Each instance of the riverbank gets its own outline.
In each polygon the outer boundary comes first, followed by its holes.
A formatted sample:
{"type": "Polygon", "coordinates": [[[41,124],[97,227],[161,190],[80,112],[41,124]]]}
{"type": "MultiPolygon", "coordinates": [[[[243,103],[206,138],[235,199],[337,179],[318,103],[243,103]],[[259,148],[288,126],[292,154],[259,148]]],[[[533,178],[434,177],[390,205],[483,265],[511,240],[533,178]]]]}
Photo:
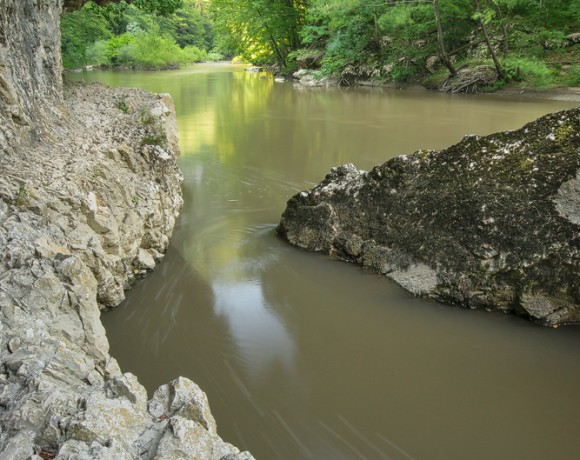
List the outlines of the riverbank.
{"type": "MultiPolygon", "coordinates": [[[[383,82],[364,79],[355,79],[347,84],[343,83],[340,78],[332,78],[326,77],[318,78],[316,71],[302,69],[292,74],[291,77],[296,83],[306,87],[356,86],[388,88],[420,90],[426,90],[441,91],[438,87],[430,87],[418,84],[402,83],[383,82]]],[[[541,89],[543,88],[522,87],[509,84],[499,89],[491,91],[481,91],[480,94],[495,94],[505,96],[513,96],[574,102],[580,102],[580,87],[560,87],[541,89]]]]}
{"type": "Polygon", "coordinates": [[[136,89],[112,89],[99,85],[70,84],[65,86],[59,122],[46,130],[43,137],[28,145],[9,146],[0,159],[0,267],[2,320],[0,330],[0,357],[2,364],[0,376],[0,457],[14,459],[41,458],[171,458],[196,455],[200,458],[253,458],[220,439],[204,393],[191,380],[180,378],[159,388],[148,402],[147,392],[132,373],[122,373],[115,359],[109,355],[109,345],[99,318],[101,310],[118,304],[135,278],[154,268],[165,252],[182,203],[180,187],[182,177],[175,160],[179,148],[172,100],[169,95],[153,95],[136,89]]]}
{"type": "Polygon", "coordinates": [[[545,90],[530,88],[505,87],[493,93],[504,96],[511,96],[526,97],[540,99],[576,102],[580,103],[580,87],[571,87],[553,88],[545,90]]]}

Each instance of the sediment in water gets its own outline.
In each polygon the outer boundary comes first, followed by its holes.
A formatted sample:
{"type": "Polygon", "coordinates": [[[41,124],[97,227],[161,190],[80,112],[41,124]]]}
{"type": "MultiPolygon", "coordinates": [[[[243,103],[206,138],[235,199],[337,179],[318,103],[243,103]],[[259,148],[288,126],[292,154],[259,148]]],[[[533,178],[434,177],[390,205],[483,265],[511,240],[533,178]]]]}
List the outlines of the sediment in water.
{"type": "Polygon", "coordinates": [[[466,307],[502,311],[521,315],[546,326],[580,322],[580,108],[545,116],[513,132],[503,132],[484,137],[467,136],[458,144],[441,151],[423,151],[395,158],[367,172],[357,170],[352,164],[334,168],[320,185],[291,197],[277,231],[292,244],[310,250],[332,254],[385,275],[415,294],[466,307]]]}

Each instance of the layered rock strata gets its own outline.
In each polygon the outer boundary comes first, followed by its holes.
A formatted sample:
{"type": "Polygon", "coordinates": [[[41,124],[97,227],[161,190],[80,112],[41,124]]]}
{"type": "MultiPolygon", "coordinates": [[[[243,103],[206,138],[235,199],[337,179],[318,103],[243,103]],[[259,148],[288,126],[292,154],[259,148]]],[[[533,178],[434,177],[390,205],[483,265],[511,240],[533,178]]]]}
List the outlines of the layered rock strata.
{"type": "Polygon", "coordinates": [[[499,133],[485,137],[467,136],[460,143],[442,151],[419,151],[411,155],[399,156],[367,172],[357,170],[352,164],[334,168],[319,185],[290,199],[277,231],[292,244],[309,250],[332,254],[387,276],[414,294],[472,308],[496,310],[518,314],[545,325],[580,322],[580,108],[544,116],[516,131],[499,133]]]}
{"type": "Polygon", "coordinates": [[[140,90],[111,89],[98,85],[76,84],[65,88],[63,111],[68,116],[49,142],[40,142],[0,159],[0,300],[1,315],[0,332],[0,457],[15,459],[41,458],[76,459],[196,458],[252,458],[220,439],[204,393],[192,382],[182,377],[158,389],[148,403],[146,391],[132,374],[122,374],[116,362],[108,353],[108,345],[98,309],[119,304],[135,276],[153,268],[165,250],[182,202],[180,190],[181,176],[175,161],[177,141],[172,100],[168,95],[152,95],[140,90]]]}
{"type": "Polygon", "coordinates": [[[253,458],[220,439],[204,393],[191,381],[181,377],[158,389],[148,402],[147,392],[132,373],[122,374],[115,360],[109,354],[109,346],[100,319],[100,309],[118,304],[135,277],[153,268],[166,249],[182,202],[180,187],[182,179],[175,160],[178,149],[173,103],[169,95],[153,95],[137,90],[113,90],[97,85],[62,86],[59,23],[63,6],[74,10],[86,0],[0,0],[0,459],[210,459],[247,460],[253,458]]]}

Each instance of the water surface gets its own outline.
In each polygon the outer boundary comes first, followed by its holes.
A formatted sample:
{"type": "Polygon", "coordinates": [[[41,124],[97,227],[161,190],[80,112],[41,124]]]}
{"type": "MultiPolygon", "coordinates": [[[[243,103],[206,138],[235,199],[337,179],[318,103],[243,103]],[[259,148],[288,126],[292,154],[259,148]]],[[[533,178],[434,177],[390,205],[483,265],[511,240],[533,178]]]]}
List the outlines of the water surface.
{"type": "Polygon", "coordinates": [[[150,391],[181,374],[194,380],[207,392],[222,437],[243,449],[250,449],[258,459],[578,459],[578,428],[580,424],[580,334],[577,328],[545,329],[513,317],[452,307],[413,297],[388,280],[341,261],[291,248],[275,236],[274,229],[289,197],[321,180],[332,166],[350,162],[363,169],[421,148],[442,148],[460,140],[464,134],[487,134],[498,130],[513,129],[545,113],[576,105],[564,102],[485,96],[448,95],[416,90],[354,88],[306,89],[271,81],[226,65],[204,65],[176,72],[96,72],[71,76],[122,86],[136,86],[174,95],[181,135],[185,204],[167,256],[156,271],[127,294],[126,303],[103,316],[113,353],[125,371],[135,372],[150,391]]]}

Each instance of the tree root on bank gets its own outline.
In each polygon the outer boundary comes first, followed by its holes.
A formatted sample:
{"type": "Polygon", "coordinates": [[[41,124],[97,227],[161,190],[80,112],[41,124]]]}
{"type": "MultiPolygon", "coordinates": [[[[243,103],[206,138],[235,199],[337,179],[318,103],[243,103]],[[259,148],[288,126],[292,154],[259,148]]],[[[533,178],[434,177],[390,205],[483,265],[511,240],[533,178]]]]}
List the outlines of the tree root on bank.
{"type": "Polygon", "coordinates": [[[491,66],[483,65],[472,68],[459,69],[455,77],[450,77],[440,86],[440,91],[452,93],[464,92],[465,93],[476,93],[492,85],[497,79],[497,71],[491,66]]]}

